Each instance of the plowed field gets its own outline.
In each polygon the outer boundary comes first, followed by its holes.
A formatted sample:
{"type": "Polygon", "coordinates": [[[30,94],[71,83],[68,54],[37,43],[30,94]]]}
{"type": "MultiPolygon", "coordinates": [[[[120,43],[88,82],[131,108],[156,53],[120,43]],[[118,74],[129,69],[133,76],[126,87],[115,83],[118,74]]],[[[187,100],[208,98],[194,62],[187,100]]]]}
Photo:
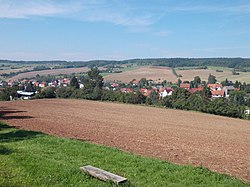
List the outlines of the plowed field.
{"type": "Polygon", "coordinates": [[[80,100],[72,100],[54,99],[52,100],[36,100],[24,101],[0,102],[0,108],[1,116],[0,120],[23,129],[33,130],[64,137],[68,137],[90,141],[96,143],[114,147],[137,154],[158,158],[180,164],[187,164],[206,167],[214,171],[227,174],[238,177],[245,180],[250,181],[250,122],[248,121],[217,116],[192,112],[163,109],[132,105],[99,102],[80,100]]]}

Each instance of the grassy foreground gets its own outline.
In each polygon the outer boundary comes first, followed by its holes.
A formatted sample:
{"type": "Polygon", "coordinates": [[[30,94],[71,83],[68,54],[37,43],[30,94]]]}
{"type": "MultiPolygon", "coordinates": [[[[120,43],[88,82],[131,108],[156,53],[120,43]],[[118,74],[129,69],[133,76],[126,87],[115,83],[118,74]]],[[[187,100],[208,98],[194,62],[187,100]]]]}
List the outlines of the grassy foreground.
{"type": "Polygon", "coordinates": [[[236,179],[223,175],[212,172],[207,169],[199,167],[184,166],[180,166],[156,159],[146,158],[123,152],[113,148],[110,148],[76,140],[55,137],[37,132],[20,130],[13,128],[0,122],[0,186],[85,186],[116,186],[109,182],[102,182],[85,174],[79,170],[79,166],[92,165],[126,177],[129,181],[124,186],[180,186],[248,186],[248,185],[236,179]]]}

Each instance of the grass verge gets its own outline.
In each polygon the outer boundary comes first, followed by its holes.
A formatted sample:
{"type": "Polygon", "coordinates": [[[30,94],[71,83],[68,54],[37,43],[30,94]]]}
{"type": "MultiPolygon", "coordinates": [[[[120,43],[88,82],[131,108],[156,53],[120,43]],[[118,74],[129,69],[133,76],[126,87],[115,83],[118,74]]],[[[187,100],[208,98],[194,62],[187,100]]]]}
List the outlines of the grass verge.
{"type": "Polygon", "coordinates": [[[215,173],[201,167],[184,166],[180,166],[156,159],[143,157],[123,152],[116,149],[97,145],[82,141],[56,137],[32,131],[28,131],[16,129],[0,122],[0,186],[78,186],[116,186],[108,182],[103,182],[89,176],[79,170],[79,166],[90,165],[95,166],[128,178],[129,182],[123,186],[151,186],[149,187],[160,186],[249,186],[249,185],[231,177],[224,175],[215,173]]]}

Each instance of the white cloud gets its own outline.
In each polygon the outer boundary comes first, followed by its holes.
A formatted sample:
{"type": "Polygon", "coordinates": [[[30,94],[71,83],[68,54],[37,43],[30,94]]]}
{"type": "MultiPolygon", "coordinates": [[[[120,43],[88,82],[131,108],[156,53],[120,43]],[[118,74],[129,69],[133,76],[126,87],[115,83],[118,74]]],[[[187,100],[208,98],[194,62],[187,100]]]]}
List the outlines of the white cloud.
{"type": "Polygon", "coordinates": [[[0,18],[28,18],[32,16],[49,16],[59,14],[67,11],[65,8],[58,6],[55,5],[49,1],[42,1],[38,0],[30,1],[32,0],[21,1],[11,0],[9,1],[5,0],[0,0],[0,18]]]}
{"type": "Polygon", "coordinates": [[[234,14],[238,14],[242,15],[246,14],[250,14],[250,5],[249,3],[243,4],[237,4],[237,0],[235,3],[225,4],[220,3],[214,4],[210,3],[206,4],[200,4],[195,1],[195,3],[191,2],[192,3],[186,3],[178,6],[173,6],[168,9],[169,12],[174,11],[193,12],[217,12],[234,14]]]}
{"type": "Polygon", "coordinates": [[[69,1],[42,0],[0,0],[0,18],[31,18],[35,16],[43,16],[60,17],[85,21],[94,22],[102,22],[100,21],[108,22],[119,25],[130,26],[147,26],[152,24],[158,20],[160,16],[158,13],[156,14],[149,10],[143,10],[143,8],[137,8],[118,0],[85,0],[79,1],[75,0],[69,1]]]}

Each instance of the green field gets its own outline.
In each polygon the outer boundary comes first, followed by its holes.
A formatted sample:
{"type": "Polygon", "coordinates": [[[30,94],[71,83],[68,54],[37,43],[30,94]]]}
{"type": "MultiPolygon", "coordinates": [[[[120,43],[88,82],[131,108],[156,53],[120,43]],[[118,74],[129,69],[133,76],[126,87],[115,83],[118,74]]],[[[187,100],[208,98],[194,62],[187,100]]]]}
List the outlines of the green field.
{"type": "Polygon", "coordinates": [[[238,180],[225,175],[214,173],[205,168],[188,166],[180,166],[156,159],[147,158],[123,152],[116,149],[93,144],[87,142],[51,136],[37,132],[20,130],[13,128],[0,122],[0,186],[85,186],[116,186],[110,182],[103,182],[89,176],[79,170],[79,166],[90,165],[98,167],[128,178],[128,182],[123,186],[158,186],[248,186],[249,185],[238,180]]]}

